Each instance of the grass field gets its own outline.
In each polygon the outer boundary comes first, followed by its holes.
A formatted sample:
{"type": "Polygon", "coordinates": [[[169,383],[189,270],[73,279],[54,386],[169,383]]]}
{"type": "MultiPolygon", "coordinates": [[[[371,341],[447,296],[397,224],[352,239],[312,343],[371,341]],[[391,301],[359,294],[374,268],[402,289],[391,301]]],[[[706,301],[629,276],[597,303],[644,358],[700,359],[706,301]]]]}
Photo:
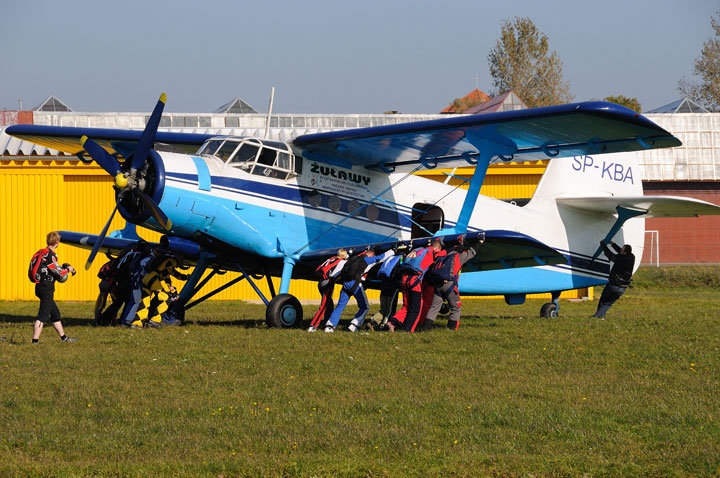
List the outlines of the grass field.
{"type": "Polygon", "coordinates": [[[511,308],[500,301],[466,301],[460,331],[440,329],[424,334],[351,333],[311,334],[298,330],[269,330],[263,325],[264,307],[239,303],[207,303],[192,310],[184,327],[160,330],[136,330],[90,327],[90,303],[59,303],[69,335],[80,338],[77,344],[65,344],[47,327],[38,346],[30,345],[31,323],[38,302],[0,303],[0,476],[297,476],[438,476],[718,476],[720,470],[720,294],[715,285],[720,274],[715,268],[696,284],[696,273],[641,271],[634,287],[609,311],[607,320],[588,319],[597,302],[561,302],[561,318],[539,319],[540,300],[511,308]]]}

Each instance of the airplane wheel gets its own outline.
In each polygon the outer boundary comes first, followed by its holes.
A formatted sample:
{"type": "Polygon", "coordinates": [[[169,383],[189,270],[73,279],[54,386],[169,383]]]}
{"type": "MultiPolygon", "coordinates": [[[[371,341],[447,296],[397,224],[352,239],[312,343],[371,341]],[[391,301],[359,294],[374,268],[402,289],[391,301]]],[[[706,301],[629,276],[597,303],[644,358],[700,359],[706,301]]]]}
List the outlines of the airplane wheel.
{"type": "Polygon", "coordinates": [[[550,302],[552,303],[546,303],[541,307],[540,314],[541,317],[550,318],[555,318],[558,314],[557,310],[558,308],[557,304],[550,302]]]}
{"type": "Polygon", "coordinates": [[[302,307],[297,298],[289,294],[279,294],[272,299],[269,303],[266,310],[266,322],[269,327],[286,328],[293,328],[301,327],[302,323],[302,307]]]}

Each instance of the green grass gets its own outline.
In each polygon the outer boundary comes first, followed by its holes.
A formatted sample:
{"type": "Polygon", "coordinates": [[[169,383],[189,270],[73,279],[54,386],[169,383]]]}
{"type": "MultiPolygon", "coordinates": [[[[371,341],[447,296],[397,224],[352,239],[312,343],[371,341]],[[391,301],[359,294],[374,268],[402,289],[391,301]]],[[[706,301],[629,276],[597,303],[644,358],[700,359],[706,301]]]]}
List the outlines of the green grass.
{"type": "Polygon", "coordinates": [[[0,303],[0,475],[77,476],[383,476],[710,476],[720,474],[720,291],[707,287],[660,290],[635,286],[609,311],[607,321],[588,319],[597,302],[562,302],[559,319],[539,319],[540,300],[511,308],[500,301],[465,301],[461,329],[455,333],[442,329],[422,334],[311,334],[298,330],[269,330],[263,325],[264,307],[239,303],[208,303],[191,310],[186,327],[160,330],[136,330],[90,327],[90,303],[60,303],[68,333],[81,339],[77,344],[61,344],[53,330],[46,327],[39,346],[30,345],[36,302],[0,303]]]}

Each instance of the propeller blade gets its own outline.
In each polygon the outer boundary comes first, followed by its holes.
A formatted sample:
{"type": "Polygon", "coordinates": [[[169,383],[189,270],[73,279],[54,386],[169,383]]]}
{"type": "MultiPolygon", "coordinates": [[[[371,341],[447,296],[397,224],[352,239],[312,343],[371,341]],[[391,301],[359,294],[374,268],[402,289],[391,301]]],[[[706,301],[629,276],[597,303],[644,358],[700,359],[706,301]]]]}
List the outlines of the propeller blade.
{"type": "Polygon", "coordinates": [[[141,199],[150,210],[151,214],[160,225],[162,227],[166,230],[170,230],[172,226],[172,222],[171,221],[160,208],[157,203],[138,188],[132,190],[137,193],[141,199]]]}
{"type": "Polygon", "coordinates": [[[85,265],[85,269],[88,270],[102,245],[106,236],[109,227],[113,219],[115,214],[118,211],[119,199],[110,217],[96,240],[92,250],[87,260],[85,265]]]}
{"type": "Polygon", "coordinates": [[[152,148],[157,130],[159,125],[166,100],[166,94],[162,93],[155,107],[143,132],[137,148],[132,158],[131,165],[131,170],[139,170],[145,162],[149,151],[152,148]]]}
{"type": "Polygon", "coordinates": [[[117,176],[121,171],[119,162],[97,143],[86,136],[82,136],[81,143],[83,147],[98,165],[99,165],[113,177],[117,176]]]}

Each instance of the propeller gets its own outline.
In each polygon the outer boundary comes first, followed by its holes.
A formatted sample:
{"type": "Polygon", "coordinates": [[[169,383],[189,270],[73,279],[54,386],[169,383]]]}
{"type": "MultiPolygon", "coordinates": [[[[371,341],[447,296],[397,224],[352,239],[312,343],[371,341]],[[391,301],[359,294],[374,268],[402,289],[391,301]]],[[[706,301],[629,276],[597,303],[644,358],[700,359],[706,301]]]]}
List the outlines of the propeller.
{"type": "Polygon", "coordinates": [[[104,241],[111,222],[124,196],[128,192],[132,195],[139,198],[159,225],[167,230],[171,229],[172,223],[156,202],[142,191],[137,180],[137,173],[146,162],[152,148],[165,104],[166,100],[166,94],[162,93],[142,134],[136,150],[122,166],[119,162],[97,143],[86,136],[81,137],[81,143],[84,149],[92,158],[99,165],[114,178],[114,186],[118,192],[117,201],[114,209],[96,241],[85,265],[85,270],[89,269],[104,241]],[[122,168],[125,164],[129,165],[124,173],[122,168]]]}

